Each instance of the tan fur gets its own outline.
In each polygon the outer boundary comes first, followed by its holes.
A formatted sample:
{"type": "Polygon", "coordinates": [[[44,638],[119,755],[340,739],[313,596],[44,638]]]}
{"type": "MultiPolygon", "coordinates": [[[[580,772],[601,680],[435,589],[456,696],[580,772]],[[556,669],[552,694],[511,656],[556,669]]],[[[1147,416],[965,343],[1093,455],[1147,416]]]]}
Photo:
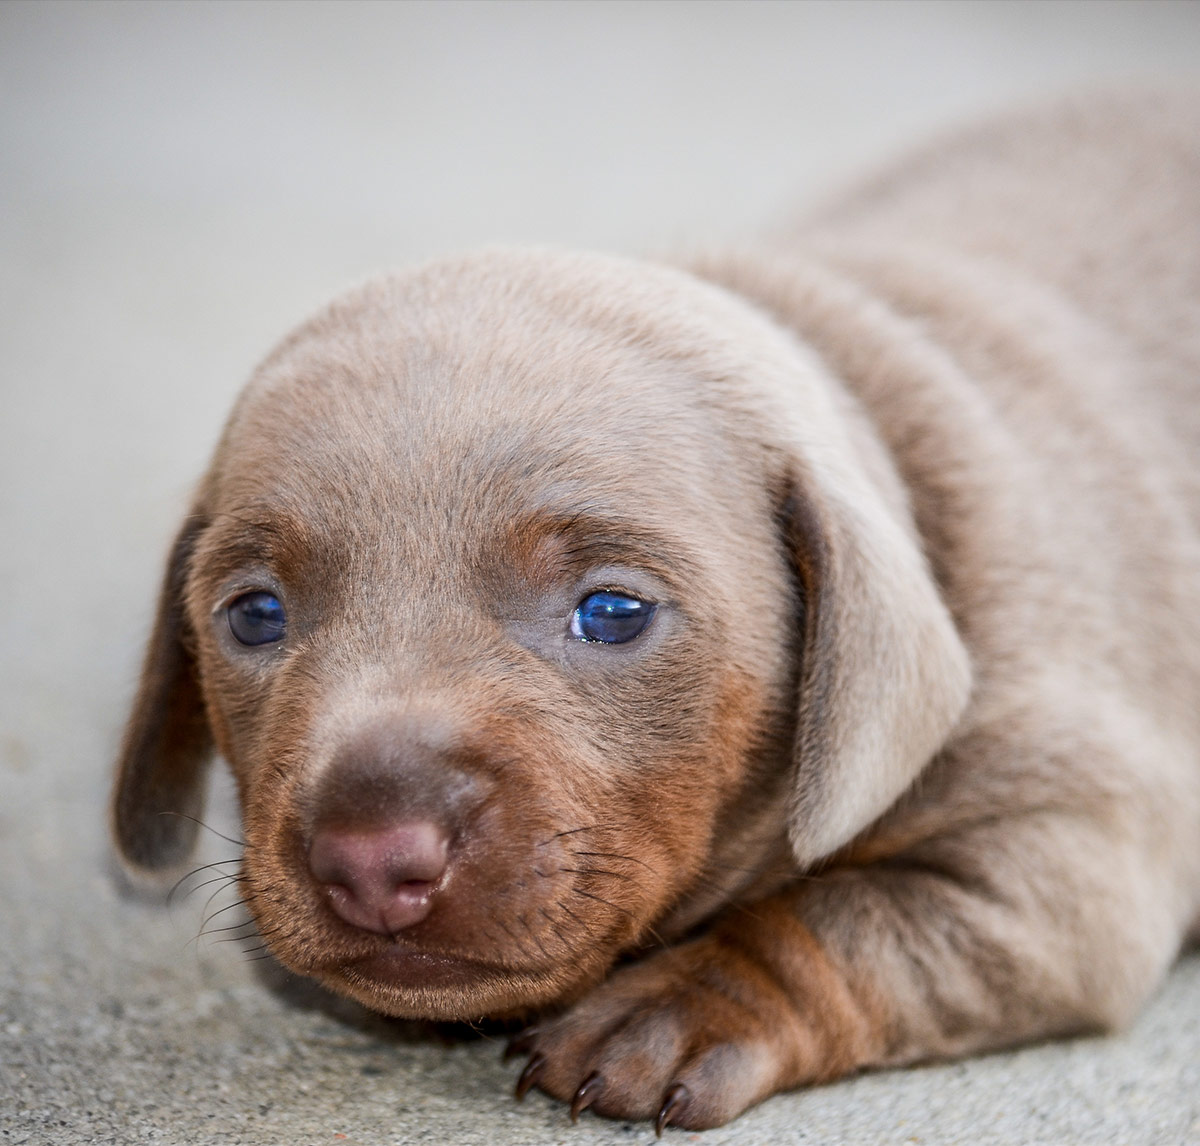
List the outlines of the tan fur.
{"type": "Polygon", "coordinates": [[[118,778],[114,830],[126,860],[147,872],[178,865],[191,843],[188,822],[156,813],[195,810],[210,736],[236,774],[245,818],[245,901],[280,961],[386,1013],[442,1018],[538,1015],[526,1080],[604,1114],[711,1127],[777,1090],[859,1069],[969,1052],[1127,1022],[1200,922],[1200,120],[1195,99],[1090,99],[979,130],[923,154],[774,244],[672,267],[545,251],[490,251],[380,279],[340,299],[290,337],[260,369],[237,405],[174,553],[118,778]],[[376,767],[395,799],[453,834],[451,868],[428,919],[387,937],[338,919],[305,864],[313,819],[357,767],[376,767]],[[629,644],[600,646],[570,639],[569,617],[587,591],[614,586],[660,603],[651,628],[629,644]],[[276,591],[288,609],[287,639],[263,650],[235,648],[223,606],[251,587],[276,591]]]}

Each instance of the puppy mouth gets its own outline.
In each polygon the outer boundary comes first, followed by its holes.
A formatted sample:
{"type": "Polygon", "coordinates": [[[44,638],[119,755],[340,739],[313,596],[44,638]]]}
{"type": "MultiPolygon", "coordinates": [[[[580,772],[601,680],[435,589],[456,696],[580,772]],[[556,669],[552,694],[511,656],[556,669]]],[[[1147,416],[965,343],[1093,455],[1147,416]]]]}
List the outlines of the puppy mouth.
{"type": "MultiPolygon", "coordinates": [[[[450,1019],[497,1017],[549,1002],[603,972],[637,933],[647,911],[638,882],[617,866],[624,852],[597,828],[562,831],[558,820],[524,804],[518,817],[509,804],[485,800],[455,816],[412,810],[418,802],[393,800],[401,809],[383,817],[362,797],[353,809],[335,803],[340,789],[319,806],[312,830],[299,830],[293,819],[284,821],[248,854],[243,891],[268,946],[280,963],[376,1010],[402,1017],[450,1019]],[[590,832],[586,853],[608,856],[602,864],[579,854],[578,831],[590,832]]],[[[357,786],[377,798],[383,782],[372,787],[364,781],[357,786]]],[[[338,774],[343,788],[352,787],[347,769],[338,774]]]]}
{"type": "Polygon", "coordinates": [[[558,939],[552,943],[547,935],[536,941],[537,950],[527,943],[515,947],[464,943],[446,934],[426,935],[420,927],[387,936],[354,936],[358,950],[342,948],[336,957],[307,973],[331,973],[402,987],[440,984],[444,979],[470,983],[477,976],[501,975],[513,978],[537,978],[547,974],[561,974],[563,969],[605,950],[614,950],[620,945],[619,925],[588,933],[585,952],[576,944],[558,939]]]}
{"type": "Polygon", "coordinates": [[[325,969],[316,976],[338,992],[348,994],[372,1009],[398,1017],[454,1021],[504,1017],[524,1013],[559,997],[576,982],[590,977],[580,974],[580,967],[567,961],[539,966],[521,966],[465,954],[417,949],[399,941],[325,969]]]}
{"type": "Polygon", "coordinates": [[[511,969],[499,964],[464,955],[418,950],[402,943],[394,943],[340,966],[339,972],[346,980],[373,987],[418,988],[462,988],[490,975],[512,975],[511,969]]]}
{"type": "Polygon", "coordinates": [[[554,1001],[582,981],[591,981],[617,957],[628,936],[625,916],[605,920],[564,916],[558,928],[539,930],[522,926],[526,917],[542,918],[537,905],[523,904],[511,916],[501,920],[494,911],[478,914],[478,902],[457,903],[448,887],[426,919],[388,934],[351,927],[330,909],[325,897],[309,886],[309,895],[294,899],[302,925],[288,937],[273,935],[279,926],[269,918],[258,921],[277,960],[294,972],[315,978],[337,993],[348,995],[373,1010],[404,1018],[456,1020],[509,1016],[554,1001]],[[464,912],[474,915],[470,927],[464,925],[464,912]]]}

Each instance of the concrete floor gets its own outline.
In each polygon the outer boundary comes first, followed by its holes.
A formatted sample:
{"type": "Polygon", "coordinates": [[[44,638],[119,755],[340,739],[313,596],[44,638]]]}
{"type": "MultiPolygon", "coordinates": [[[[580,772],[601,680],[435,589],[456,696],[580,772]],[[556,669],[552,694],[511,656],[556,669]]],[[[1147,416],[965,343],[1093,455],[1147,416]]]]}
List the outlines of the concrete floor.
{"type": "MultiPolygon", "coordinates": [[[[492,240],[550,242],[633,252],[748,236],[927,131],[1007,102],[1098,80],[1198,78],[1200,7],[1194,3],[393,4],[8,3],[0,6],[0,1115],[0,1143],[81,1143],[622,1143],[650,1141],[649,1130],[584,1116],[574,1129],[561,1108],[536,1094],[517,1106],[493,1042],[447,1044],[332,1002],[201,930],[208,887],[165,908],[120,895],[103,833],[108,770],[132,687],[164,548],[236,389],[275,338],[337,288],[378,268],[492,240]]],[[[725,1130],[667,1138],[717,1143],[1200,1143],[1200,959],[1180,964],[1133,1030],[1118,1037],[1043,1046],[963,1063],[872,1076],[770,1101],[725,1130]]],[[[210,822],[236,834],[226,781],[217,779],[210,822]]],[[[201,861],[230,858],[232,848],[209,835],[201,861]]]]}

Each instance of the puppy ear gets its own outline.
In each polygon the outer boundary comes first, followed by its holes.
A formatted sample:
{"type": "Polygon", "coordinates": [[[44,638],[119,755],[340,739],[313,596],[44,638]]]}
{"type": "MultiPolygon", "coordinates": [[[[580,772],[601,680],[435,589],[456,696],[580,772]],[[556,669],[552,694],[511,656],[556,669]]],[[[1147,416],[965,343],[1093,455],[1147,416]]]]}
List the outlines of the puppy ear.
{"type": "Polygon", "coordinates": [[[969,658],[923,557],[898,481],[886,494],[876,477],[849,457],[832,466],[811,458],[792,478],[784,515],[790,548],[805,596],[796,737],[789,828],[794,854],[806,866],[832,853],[884,812],[911,784],[946,739],[966,704],[970,686],[969,658]]]}
{"type": "Polygon", "coordinates": [[[112,829],[119,854],[135,875],[150,876],[182,865],[192,850],[204,801],[203,783],[213,744],[192,653],[183,601],[184,586],[194,545],[206,522],[200,514],[189,517],[172,548],[140,680],[118,763],[112,806],[112,829]]]}

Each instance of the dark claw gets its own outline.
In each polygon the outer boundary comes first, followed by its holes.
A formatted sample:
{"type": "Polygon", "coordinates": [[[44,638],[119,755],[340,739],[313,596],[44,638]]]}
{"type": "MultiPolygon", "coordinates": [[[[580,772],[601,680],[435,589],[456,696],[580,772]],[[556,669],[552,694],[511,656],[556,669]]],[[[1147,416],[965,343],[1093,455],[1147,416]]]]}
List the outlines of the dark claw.
{"type": "Polygon", "coordinates": [[[502,1061],[507,1061],[512,1058],[522,1054],[530,1053],[537,1034],[537,1029],[531,1026],[517,1033],[510,1038],[502,1057],[502,1061]]]}
{"type": "Polygon", "coordinates": [[[660,1138],[666,1126],[670,1124],[671,1118],[687,1101],[690,1096],[688,1089],[682,1083],[677,1083],[668,1090],[664,1096],[664,1101],[656,1120],[655,1127],[656,1136],[660,1138]]]}
{"type": "Polygon", "coordinates": [[[578,1088],[571,1103],[570,1114],[573,1123],[577,1122],[579,1114],[590,1106],[603,1089],[604,1083],[603,1079],[598,1072],[592,1072],[578,1088]]]}
{"type": "Polygon", "coordinates": [[[546,1062],[545,1054],[539,1053],[534,1054],[523,1070],[516,1084],[515,1091],[515,1097],[519,1100],[523,1100],[529,1090],[537,1081],[546,1062]]]}

